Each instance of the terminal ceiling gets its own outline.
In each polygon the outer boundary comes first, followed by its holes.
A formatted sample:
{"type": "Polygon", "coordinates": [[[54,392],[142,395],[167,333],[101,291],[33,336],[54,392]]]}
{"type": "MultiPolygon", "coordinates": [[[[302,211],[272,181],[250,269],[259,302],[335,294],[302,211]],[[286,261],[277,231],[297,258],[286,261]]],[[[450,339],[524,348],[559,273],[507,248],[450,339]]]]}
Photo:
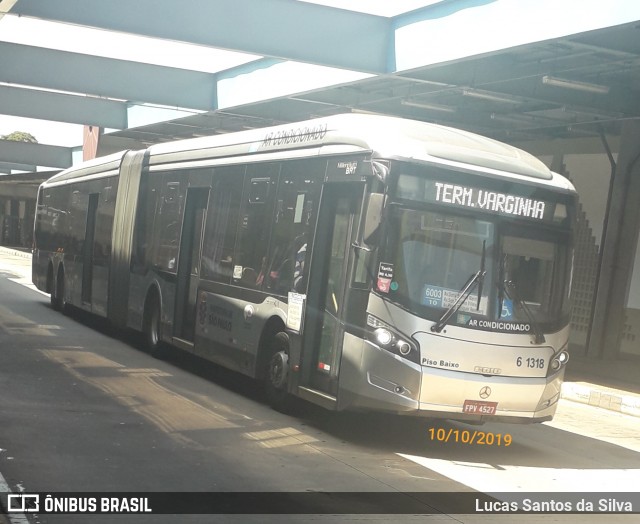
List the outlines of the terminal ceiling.
{"type": "MultiPolygon", "coordinates": [[[[536,153],[588,150],[603,151],[602,136],[615,149],[625,121],[640,118],[640,9],[635,1],[581,2],[574,0],[520,0],[518,12],[509,11],[506,0],[399,1],[392,16],[357,12],[296,0],[186,0],[178,3],[167,0],[109,0],[0,0],[0,16],[33,18],[114,31],[114,47],[120,47],[118,35],[131,34],[221,50],[206,68],[192,69],[127,60],[126,55],[115,58],[56,48],[56,42],[40,46],[4,41],[0,23],[0,114],[97,126],[108,130],[101,140],[105,151],[141,146],[162,141],[220,133],[354,111],[388,114],[454,126],[512,143],[536,153]],[[629,13],[615,15],[625,4],[629,13]],[[462,26],[471,19],[478,21],[475,26],[462,26]]],[[[70,163],[70,151],[55,146],[0,143],[0,162],[17,168],[21,165],[64,167],[70,163]]]]}

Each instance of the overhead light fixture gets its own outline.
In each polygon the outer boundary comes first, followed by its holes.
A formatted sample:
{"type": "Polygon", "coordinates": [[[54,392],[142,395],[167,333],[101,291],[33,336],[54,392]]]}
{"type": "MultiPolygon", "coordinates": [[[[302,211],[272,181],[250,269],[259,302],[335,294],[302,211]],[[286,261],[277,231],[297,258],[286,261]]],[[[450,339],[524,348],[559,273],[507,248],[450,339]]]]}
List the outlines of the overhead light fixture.
{"type": "Polygon", "coordinates": [[[520,125],[532,124],[534,121],[533,117],[530,117],[526,115],[506,115],[500,114],[493,112],[490,116],[491,120],[502,122],[510,123],[520,125]]]}
{"type": "Polygon", "coordinates": [[[596,110],[589,108],[580,107],[572,105],[570,106],[563,106],[559,109],[564,113],[569,113],[575,115],[584,115],[589,116],[600,119],[622,119],[625,115],[623,112],[613,111],[596,110]]]}
{"type": "Polygon", "coordinates": [[[522,99],[501,94],[487,91],[478,90],[476,89],[466,88],[462,90],[463,97],[464,96],[500,103],[516,104],[520,104],[523,102],[522,99]]]}
{"type": "Polygon", "coordinates": [[[609,86],[602,85],[554,77],[553,76],[545,75],[542,79],[543,84],[569,89],[598,94],[607,94],[610,90],[609,86]]]}
{"type": "Polygon", "coordinates": [[[379,112],[366,110],[352,107],[351,109],[350,107],[350,112],[353,114],[378,115],[379,116],[388,116],[388,112],[387,114],[379,112]]]}
{"type": "Polygon", "coordinates": [[[432,103],[427,103],[417,102],[409,100],[401,100],[401,105],[412,107],[442,112],[454,113],[458,110],[455,107],[438,104],[432,103]]]}

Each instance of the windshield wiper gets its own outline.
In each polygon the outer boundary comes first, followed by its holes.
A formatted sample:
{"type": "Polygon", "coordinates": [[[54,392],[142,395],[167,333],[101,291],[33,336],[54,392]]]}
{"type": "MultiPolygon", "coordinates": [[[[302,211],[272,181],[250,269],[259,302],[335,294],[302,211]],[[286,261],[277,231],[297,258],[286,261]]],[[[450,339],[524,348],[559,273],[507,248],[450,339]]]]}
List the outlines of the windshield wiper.
{"type": "Polygon", "coordinates": [[[504,292],[510,300],[517,302],[517,303],[525,313],[531,325],[534,335],[534,342],[537,344],[543,344],[546,340],[539,326],[527,304],[519,297],[514,283],[510,280],[503,280],[503,286],[504,292]],[[513,292],[512,294],[509,290],[513,292]]]}
{"type": "Polygon", "coordinates": [[[481,261],[480,272],[482,273],[478,280],[478,293],[476,307],[477,312],[480,307],[480,301],[482,293],[484,281],[484,276],[486,273],[485,265],[486,259],[486,240],[483,240],[481,261]]]}
{"type": "Polygon", "coordinates": [[[485,266],[486,254],[486,241],[483,241],[481,264],[480,268],[476,273],[472,275],[459,292],[459,295],[457,299],[445,312],[438,321],[438,322],[431,327],[432,332],[440,333],[447,324],[451,318],[462,306],[472,292],[475,285],[478,284],[478,298],[477,300],[476,309],[480,309],[480,300],[481,298],[482,286],[486,272],[485,266]]]}
{"type": "Polygon", "coordinates": [[[505,281],[504,274],[504,268],[506,261],[506,255],[503,255],[499,265],[499,273],[497,285],[498,291],[498,321],[502,316],[505,290],[504,281],[505,281]]]}

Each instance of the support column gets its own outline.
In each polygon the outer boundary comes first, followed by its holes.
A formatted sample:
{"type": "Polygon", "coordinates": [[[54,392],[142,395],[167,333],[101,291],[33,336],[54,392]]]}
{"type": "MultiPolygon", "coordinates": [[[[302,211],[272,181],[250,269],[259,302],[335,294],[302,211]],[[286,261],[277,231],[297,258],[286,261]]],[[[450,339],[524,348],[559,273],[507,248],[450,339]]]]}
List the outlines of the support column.
{"type": "Polygon", "coordinates": [[[8,239],[9,245],[14,246],[19,245],[20,239],[19,206],[19,200],[12,198],[10,201],[10,210],[9,217],[10,221],[9,226],[9,237],[8,239]]]}
{"type": "Polygon", "coordinates": [[[594,312],[587,351],[587,357],[614,360],[619,354],[620,338],[624,324],[624,311],[633,268],[633,262],[640,225],[640,149],[640,122],[633,120],[624,124],[618,160],[615,172],[609,212],[602,251],[602,260],[595,300],[594,312]]]}
{"type": "Polygon", "coordinates": [[[101,129],[97,126],[85,125],[83,131],[83,161],[91,160],[96,158],[101,134],[101,129]]]}
{"type": "Polygon", "coordinates": [[[566,166],[564,162],[564,154],[561,152],[555,152],[552,158],[551,166],[551,170],[555,172],[564,176],[565,174],[566,166]]]}

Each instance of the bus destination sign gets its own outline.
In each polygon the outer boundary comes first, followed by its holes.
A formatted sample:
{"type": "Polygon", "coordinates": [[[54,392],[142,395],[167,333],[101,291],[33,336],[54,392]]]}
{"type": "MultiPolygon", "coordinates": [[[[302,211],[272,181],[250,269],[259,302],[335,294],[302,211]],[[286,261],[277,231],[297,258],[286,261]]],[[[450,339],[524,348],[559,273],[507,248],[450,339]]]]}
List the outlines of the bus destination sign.
{"type": "Polygon", "coordinates": [[[434,198],[436,202],[477,209],[503,214],[539,220],[545,220],[545,212],[548,207],[544,201],[521,196],[508,194],[449,183],[439,182],[434,182],[434,198]]]}

